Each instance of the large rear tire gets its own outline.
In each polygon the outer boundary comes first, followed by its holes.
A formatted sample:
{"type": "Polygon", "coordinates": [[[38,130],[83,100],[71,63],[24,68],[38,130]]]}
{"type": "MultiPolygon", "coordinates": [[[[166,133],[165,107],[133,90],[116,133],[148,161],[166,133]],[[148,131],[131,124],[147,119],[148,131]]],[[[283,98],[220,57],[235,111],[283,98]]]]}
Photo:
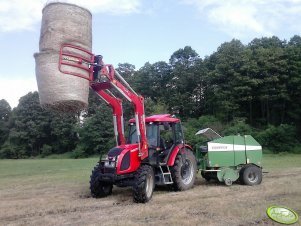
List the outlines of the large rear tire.
{"type": "Polygon", "coordinates": [[[112,194],[113,185],[110,183],[99,180],[99,177],[100,171],[98,163],[94,168],[90,177],[90,189],[92,197],[97,198],[105,197],[112,194]]]}
{"type": "Polygon", "coordinates": [[[242,170],[241,175],[241,180],[245,185],[249,185],[251,186],[260,184],[262,181],[262,170],[258,167],[254,165],[250,165],[240,169],[242,170]]]}
{"type": "Polygon", "coordinates": [[[197,166],[195,157],[192,152],[192,151],[186,149],[186,157],[184,162],[183,162],[181,154],[178,154],[175,160],[174,164],[171,168],[171,173],[173,181],[173,188],[177,191],[182,191],[187,190],[193,187],[195,180],[196,176],[197,166]]]}
{"type": "Polygon", "coordinates": [[[142,165],[137,171],[135,174],[134,179],[133,192],[133,196],[134,202],[139,203],[145,203],[147,202],[151,199],[155,185],[155,181],[154,172],[152,167],[148,165],[142,165]]]}

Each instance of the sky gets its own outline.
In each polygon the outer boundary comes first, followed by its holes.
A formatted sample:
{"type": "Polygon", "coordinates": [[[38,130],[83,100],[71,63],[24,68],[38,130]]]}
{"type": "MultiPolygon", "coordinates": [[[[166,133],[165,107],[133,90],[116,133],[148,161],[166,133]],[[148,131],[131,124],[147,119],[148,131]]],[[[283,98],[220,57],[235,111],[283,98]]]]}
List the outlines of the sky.
{"type": "MultiPolygon", "coordinates": [[[[73,3],[91,10],[93,17],[93,53],[103,55],[105,62],[116,66],[120,63],[129,63],[135,65],[137,70],[147,62],[154,63],[160,61],[168,62],[169,58],[175,51],[188,45],[192,47],[202,58],[211,54],[224,42],[230,41],[234,38],[241,40],[245,45],[255,38],[276,36],[283,40],[288,40],[295,35],[301,35],[301,0],[229,0],[225,1],[219,0],[67,0],[62,2],[73,3]]],[[[37,90],[35,74],[35,63],[33,55],[38,49],[42,13],[42,9],[50,0],[0,0],[0,98],[8,101],[12,108],[17,106],[19,98],[31,91],[37,90]]]]}

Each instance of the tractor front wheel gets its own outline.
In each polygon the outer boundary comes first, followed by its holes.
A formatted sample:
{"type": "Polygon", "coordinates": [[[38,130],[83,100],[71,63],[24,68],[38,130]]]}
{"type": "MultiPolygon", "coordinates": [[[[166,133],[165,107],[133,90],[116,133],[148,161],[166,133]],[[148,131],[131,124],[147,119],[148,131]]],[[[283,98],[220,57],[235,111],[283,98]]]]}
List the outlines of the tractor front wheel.
{"type": "Polygon", "coordinates": [[[105,197],[111,194],[112,192],[113,185],[109,183],[105,182],[99,180],[99,174],[100,172],[99,165],[96,165],[92,172],[91,176],[90,177],[90,189],[92,197],[97,198],[105,197]]]}
{"type": "Polygon", "coordinates": [[[142,165],[137,171],[135,174],[134,179],[133,192],[133,196],[134,202],[139,203],[144,203],[148,202],[151,198],[154,190],[155,182],[154,172],[152,167],[148,165],[142,165]]]}
{"type": "Polygon", "coordinates": [[[192,151],[188,150],[186,150],[186,154],[185,159],[183,162],[183,158],[180,153],[177,156],[174,164],[172,168],[171,166],[171,172],[172,178],[174,183],[173,186],[176,191],[181,191],[189,189],[193,186],[195,181],[197,168],[195,156],[193,155],[192,151]]]}
{"type": "Polygon", "coordinates": [[[241,169],[242,172],[240,173],[242,178],[241,177],[241,182],[242,180],[243,184],[252,186],[253,185],[257,185],[261,183],[262,179],[262,170],[258,167],[254,165],[250,165],[241,169]]]}

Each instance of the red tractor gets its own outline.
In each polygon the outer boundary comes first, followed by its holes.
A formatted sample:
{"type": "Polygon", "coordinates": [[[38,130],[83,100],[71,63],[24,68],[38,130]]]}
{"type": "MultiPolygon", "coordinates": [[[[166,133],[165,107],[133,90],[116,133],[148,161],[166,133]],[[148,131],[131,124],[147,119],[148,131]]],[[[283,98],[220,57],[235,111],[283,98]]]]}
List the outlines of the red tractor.
{"type": "Polygon", "coordinates": [[[92,196],[98,198],[110,195],[112,192],[113,185],[123,187],[128,186],[132,186],[133,190],[133,197],[135,202],[145,203],[151,199],[155,185],[170,185],[177,191],[187,190],[193,186],[195,180],[197,168],[196,159],[190,146],[185,143],[183,132],[180,120],[168,114],[156,115],[145,117],[144,108],[144,98],[136,93],[117,71],[115,71],[112,65],[104,64],[100,55],[95,55],[80,47],[68,44],[64,44],[61,48],[60,55],[59,68],[61,72],[84,78],[89,80],[91,89],[95,92],[108,104],[113,108],[113,116],[114,132],[117,146],[109,150],[108,154],[103,156],[92,172],[90,183],[90,188],[92,196]],[[118,91],[122,96],[133,104],[134,108],[134,118],[129,121],[129,133],[126,140],[124,130],[122,104],[122,100],[118,98],[110,91],[112,89],[118,91]],[[68,67],[77,68],[79,72],[72,72],[72,70],[67,70],[68,67]],[[89,76],[84,76],[82,72],[88,72],[89,76]]]}

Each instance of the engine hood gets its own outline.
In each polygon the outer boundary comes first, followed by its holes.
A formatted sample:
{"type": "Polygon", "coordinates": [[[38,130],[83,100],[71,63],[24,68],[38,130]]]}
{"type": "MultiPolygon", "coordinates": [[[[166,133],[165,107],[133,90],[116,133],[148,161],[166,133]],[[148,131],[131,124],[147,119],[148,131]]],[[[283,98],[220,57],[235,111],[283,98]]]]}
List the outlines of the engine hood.
{"type": "Polygon", "coordinates": [[[138,144],[127,144],[125,145],[121,145],[113,148],[109,150],[108,155],[108,157],[114,157],[120,155],[121,152],[125,150],[125,152],[138,148],[138,144]]]}

